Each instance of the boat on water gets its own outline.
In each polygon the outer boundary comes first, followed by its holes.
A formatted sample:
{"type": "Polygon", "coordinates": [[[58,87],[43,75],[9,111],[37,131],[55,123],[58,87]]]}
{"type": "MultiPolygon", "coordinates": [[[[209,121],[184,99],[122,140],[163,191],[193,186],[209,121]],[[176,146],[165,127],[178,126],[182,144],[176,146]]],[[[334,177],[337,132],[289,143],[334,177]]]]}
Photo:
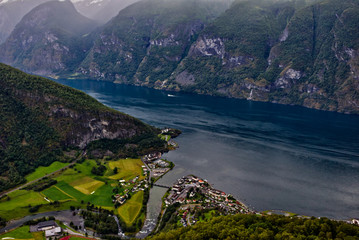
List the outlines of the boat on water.
{"type": "Polygon", "coordinates": [[[171,97],[175,97],[175,95],[169,94],[166,96],[171,97]]]}

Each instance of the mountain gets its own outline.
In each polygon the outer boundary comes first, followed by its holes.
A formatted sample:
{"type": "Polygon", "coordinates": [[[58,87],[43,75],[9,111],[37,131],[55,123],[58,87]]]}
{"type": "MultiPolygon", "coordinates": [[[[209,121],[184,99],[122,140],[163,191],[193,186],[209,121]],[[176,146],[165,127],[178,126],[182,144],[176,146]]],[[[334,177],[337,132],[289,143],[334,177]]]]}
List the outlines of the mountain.
{"type": "Polygon", "coordinates": [[[22,17],[35,7],[49,0],[30,0],[32,1],[27,0],[27,1],[12,0],[8,1],[2,0],[0,2],[0,44],[4,42],[11,33],[14,28],[18,22],[22,19],[22,17]]]}
{"type": "MultiPolygon", "coordinates": [[[[34,11],[47,4],[72,5],[68,2],[46,3],[38,7],[25,16],[5,43],[0,46],[0,60],[29,72],[51,76],[78,78],[89,78],[150,87],[160,89],[247,99],[251,100],[303,106],[311,108],[348,113],[359,113],[359,14],[359,2],[355,0],[237,0],[233,2],[229,0],[143,0],[126,7],[107,23],[85,36],[81,35],[89,32],[93,23],[80,28],[89,30],[72,32],[65,29],[79,21],[88,22],[78,15],[71,6],[74,17],[71,24],[65,24],[64,31],[56,30],[27,25],[31,16],[44,16],[34,11]]],[[[111,4],[109,0],[87,2],[79,0],[76,3],[111,4]]]]}
{"type": "Polygon", "coordinates": [[[4,64],[0,64],[0,104],[1,108],[0,115],[0,192],[24,181],[24,176],[32,172],[39,166],[46,166],[57,160],[66,160],[62,152],[68,149],[87,149],[88,155],[93,150],[98,151],[108,151],[100,146],[101,141],[106,141],[108,145],[112,145],[113,152],[108,154],[117,154],[116,149],[123,147],[120,154],[129,153],[141,154],[148,149],[157,145],[163,148],[163,141],[158,138],[156,129],[132,117],[109,108],[82,92],[56,83],[50,80],[40,77],[29,75],[4,64]],[[130,144],[131,149],[125,144],[130,144]]]}
{"type": "Polygon", "coordinates": [[[95,22],[79,14],[70,1],[49,1],[38,6],[24,16],[22,20],[18,23],[13,31],[4,44],[0,45],[0,60],[5,63],[22,69],[26,71],[43,75],[50,75],[57,72],[65,70],[71,70],[76,63],[82,59],[87,48],[87,43],[83,35],[89,33],[97,26],[95,22]]]}
{"type": "Polygon", "coordinates": [[[88,77],[99,79],[110,80],[123,83],[154,84],[159,79],[163,80],[169,77],[178,64],[187,53],[192,43],[204,26],[216,17],[228,7],[230,1],[206,0],[146,0],[136,3],[124,9],[98,32],[98,37],[86,58],[78,69],[78,73],[88,77]]]}
{"type": "Polygon", "coordinates": [[[71,0],[74,4],[77,10],[83,15],[98,22],[103,24],[107,22],[112,18],[116,16],[119,12],[120,11],[126,7],[140,0],[94,0],[71,0]]]}
{"type": "Polygon", "coordinates": [[[167,82],[161,81],[162,88],[169,89],[178,89],[205,94],[217,95],[263,101],[299,105],[318,109],[351,113],[359,113],[359,28],[359,2],[350,0],[328,0],[305,3],[301,1],[273,1],[257,0],[249,1],[241,0],[235,2],[228,11],[223,14],[203,30],[185,58],[167,82]]]}

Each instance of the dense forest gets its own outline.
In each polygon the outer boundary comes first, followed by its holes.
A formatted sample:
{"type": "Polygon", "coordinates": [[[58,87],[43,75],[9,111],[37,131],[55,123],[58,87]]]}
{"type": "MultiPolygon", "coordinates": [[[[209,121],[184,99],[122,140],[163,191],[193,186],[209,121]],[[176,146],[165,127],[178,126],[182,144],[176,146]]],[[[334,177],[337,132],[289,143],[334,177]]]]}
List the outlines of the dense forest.
{"type": "Polygon", "coordinates": [[[277,215],[266,216],[250,215],[232,215],[230,216],[223,216],[214,218],[208,222],[204,223],[199,223],[190,227],[182,227],[166,232],[162,232],[148,238],[152,240],[179,239],[194,239],[198,240],[217,239],[241,239],[245,240],[252,239],[261,239],[265,240],[278,239],[354,239],[359,239],[359,227],[343,222],[330,220],[326,218],[306,218],[288,217],[277,215]]]}

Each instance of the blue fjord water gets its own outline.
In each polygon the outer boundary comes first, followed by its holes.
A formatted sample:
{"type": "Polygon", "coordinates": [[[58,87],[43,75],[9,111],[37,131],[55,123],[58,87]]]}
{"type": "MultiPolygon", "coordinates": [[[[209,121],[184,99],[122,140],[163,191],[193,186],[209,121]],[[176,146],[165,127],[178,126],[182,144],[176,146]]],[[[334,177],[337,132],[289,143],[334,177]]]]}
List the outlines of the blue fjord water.
{"type": "Polygon", "coordinates": [[[319,111],[298,107],[197,95],[164,92],[145,88],[121,85],[105,82],[81,80],[56,80],[59,82],[86,92],[108,106],[136,117],[158,127],[171,127],[181,129],[184,133],[176,139],[180,146],[178,150],[169,153],[164,156],[176,164],[175,169],[160,180],[160,183],[171,185],[178,177],[191,173],[206,179],[216,187],[237,197],[256,210],[285,210],[309,216],[323,216],[339,219],[359,218],[359,116],[319,111]]]}

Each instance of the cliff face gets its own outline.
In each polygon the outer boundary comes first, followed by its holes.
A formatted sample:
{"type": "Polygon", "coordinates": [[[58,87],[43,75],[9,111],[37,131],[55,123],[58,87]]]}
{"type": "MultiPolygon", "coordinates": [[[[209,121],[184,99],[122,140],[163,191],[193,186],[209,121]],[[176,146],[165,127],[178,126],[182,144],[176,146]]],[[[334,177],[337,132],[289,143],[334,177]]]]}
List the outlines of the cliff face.
{"type": "Polygon", "coordinates": [[[307,107],[325,110],[353,113],[359,113],[358,78],[358,55],[359,45],[358,18],[359,4],[354,1],[323,1],[303,7],[296,6],[294,2],[277,2],[270,5],[265,1],[237,1],[230,9],[205,28],[191,48],[188,55],[179,65],[175,72],[167,82],[162,87],[166,89],[179,89],[201,93],[288,104],[302,105],[307,107]]]}
{"type": "Polygon", "coordinates": [[[40,5],[28,13],[15,28],[4,44],[0,46],[0,60],[5,63],[18,67],[26,71],[42,75],[49,75],[63,71],[70,71],[75,63],[83,58],[87,46],[85,40],[82,35],[88,33],[96,26],[94,22],[84,17],[77,12],[71,2],[67,1],[52,1],[40,5]]]}
{"type": "Polygon", "coordinates": [[[107,24],[103,28],[99,33],[96,41],[86,58],[76,72],[97,79],[110,80],[122,83],[134,83],[140,85],[155,86],[159,83],[158,80],[163,80],[169,77],[180,61],[187,53],[189,48],[195,37],[204,27],[203,26],[225,9],[228,3],[214,0],[210,1],[195,1],[191,0],[177,1],[160,0],[150,1],[145,0],[132,5],[123,10],[113,19],[107,24]]]}
{"type": "Polygon", "coordinates": [[[231,0],[226,1],[212,0],[179,0],[175,1],[163,0],[146,0],[135,3],[123,10],[107,24],[84,37],[87,21],[83,21],[83,25],[62,24],[59,19],[53,27],[41,28],[35,27],[34,21],[47,22],[49,18],[41,8],[24,18],[7,41],[0,48],[0,60],[30,72],[51,76],[73,77],[89,78],[150,87],[160,89],[191,92],[214,95],[305,106],[312,108],[349,113],[359,113],[358,78],[359,72],[358,61],[359,41],[358,20],[359,2],[351,0],[315,0],[311,1],[239,0],[230,5],[231,0]],[[74,31],[73,26],[81,26],[74,31]]]}
{"type": "Polygon", "coordinates": [[[135,138],[147,139],[157,136],[154,128],[132,117],[108,108],[82,92],[61,85],[44,78],[32,76],[0,63],[0,104],[1,108],[0,119],[0,191],[15,185],[23,181],[23,177],[39,166],[48,165],[54,161],[62,159],[62,150],[69,148],[86,148],[90,143],[100,139],[114,139],[123,143],[135,138]]]}

